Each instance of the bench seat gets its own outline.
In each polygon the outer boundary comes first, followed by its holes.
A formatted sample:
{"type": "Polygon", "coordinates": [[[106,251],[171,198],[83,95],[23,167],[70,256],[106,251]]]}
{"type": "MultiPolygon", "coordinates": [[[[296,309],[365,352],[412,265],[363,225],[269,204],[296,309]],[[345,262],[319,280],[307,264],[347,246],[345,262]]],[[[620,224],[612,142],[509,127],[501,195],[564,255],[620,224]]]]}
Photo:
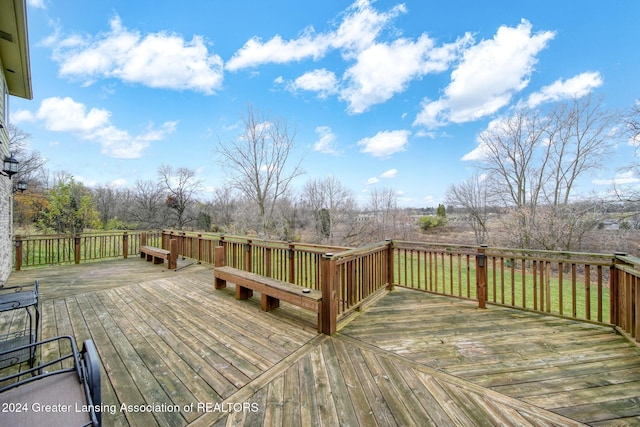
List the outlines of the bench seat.
{"type": "Polygon", "coordinates": [[[226,281],[233,282],[236,286],[236,299],[246,299],[252,296],[253,291],[261,293],[261,307],[263,311],[270,311],[278,307],[281,300],[300,307],[314,312],[318,314],[318,331],[321,331],[321,311],[322,295],[321,291],[315,290],[305,289],[299,286],[276,279],[271,278],[254,273],[241,270],[232,267],[225,266],[214,268],[215,288],[219,289],[226,287],[226,281]]]}
{"type": "Polygon", "coordinates": [[[177,255],[172,256],[171,251],[151,246],[144,245],[140,247],[140,252],[141,258],[145,258],[147,262],[150,261],[154,264],[163,264],[165,259],[168,261],[168,269],[175,269],[177,262],[177,255]]]}

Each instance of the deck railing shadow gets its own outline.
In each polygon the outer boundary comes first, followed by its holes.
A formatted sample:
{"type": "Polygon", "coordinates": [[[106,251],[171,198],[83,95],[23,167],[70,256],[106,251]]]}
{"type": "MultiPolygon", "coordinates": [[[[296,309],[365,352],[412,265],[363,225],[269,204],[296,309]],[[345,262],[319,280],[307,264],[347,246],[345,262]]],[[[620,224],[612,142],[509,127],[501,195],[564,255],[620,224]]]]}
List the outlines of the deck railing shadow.
{"type": "MultiPolygon", "coordinates": [[[[323,292],[323,333],[334,333],[340,322],[378,296],[396,286],[476,301],[481,309],[488,303],[612,326],[636,342],[640,342],[640,259],[620,253],[607,254],[529,250],[468,245],[455,245],[389,240],[358,248],[306,244],[214,234],[202,234],[171,231],[145,232],[146,244],[169,249],[169,240],[177,240],[178,255],[214,265],[214,248],[223,245],[226,265],[267,276],[323,292]]],[[[44,265],[87,262],[101,259],[125,257],[139,252],[142,232],[15,237],[15,269],[44,265]]]]}

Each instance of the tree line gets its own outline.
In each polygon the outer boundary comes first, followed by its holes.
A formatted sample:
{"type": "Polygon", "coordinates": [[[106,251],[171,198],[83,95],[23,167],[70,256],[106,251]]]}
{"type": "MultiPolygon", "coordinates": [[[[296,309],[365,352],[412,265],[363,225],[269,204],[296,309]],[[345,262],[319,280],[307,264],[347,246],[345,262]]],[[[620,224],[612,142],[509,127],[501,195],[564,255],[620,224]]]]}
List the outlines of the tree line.
{"type": "MultiPolygon", "coordinates": [[[[555,104],[546,110],[521,108],[493,121],[478,137],[479,142],[475,173],[468,179],[450,186],[446,198],[447,207],[440,205],[433,216],[415,210],[399,208],[397,192],[391,188],[372,189],[365,204],[357,203],[354,193],[334,176],[308,180],[296,194],[290,184],[303,173],[300,160],[292,157],[296,131],[286,120],[269,117],[249,105],[243,118],[244,126],[238,137],[228,141],[218,139],[215,151],[228,181],[205,199],[201,181],[193,169],[160,165],[155,180],[139,180],[128,188],[106,185],[89,188],[64,172],[50,173],[38,152],[28,150],[29,135],[14,127],[9,127],[12,153],[20,162],[19,178],[28,181],[29,191],[14,197],[14,219],[18,227],[34,227],[41,232],[74,233],[89,229],[153,229],[170,228],[209,231],[330,244],[357,245],[387,238],[416,239],[415,233],[421,229],[428,232],[447,223],[446,210],[463,212],[475,234],[476,242],[555,250],[578,249],[584,234],[596,227],[597,215],[602,209],[602,198],[594,195],[576,197],[577,186],[581,179],[604,164],[614,145],[623,137],[636,144],[640,141],[640,107],[636,105],[624,114],[605,111],[602,100],[589,96],[555,104]],[[492,212],[500,212],[500,225],[495,233],[488,226],[492,212]]],[[[639,201],[637,187],[617,187],[612,189],[618,200],[639,201]]],[[[628,169],[637,172],[640,168],[639,163],[631,163],[628,169]]]]}
{"type": "Polygon", "coordinates": [[[157,179],[136,181],[133,186],[125,188],[111,185],[88,187],[66,172],[49,173],[39,152],[27,150],[29,135],[14,127],[9,129],[14,156],[20,161],[21,170],[16,179],[27,180],[29,190],[14,196],[14,221],[17,229],[48,233],[76,233],[88,230],[156,229],[169,228],[255,235],[262,237],[332,244],[356,245],[396,236],[407,237],[415,224],[408,210],[399,209],[396,191],[390,188],[374,189],[365,206],[358,206],[354,194],[334,176],[308,180],[298,194],[294,194],[290,183],[302,173],[300,161],[291,158],[296,132],[285,120],[270,118],[249,106],[243,119],[244,128],[239,137],[230,141],[218,141],[216,151],[228,180],[223,186],[216,188],[208,198],[203,197],[202,182],[192,168],[163,165],[157,168],[157,179]]]}
{"type": "MultiPolygon", "coordinates": [[[[601,218],[604,204],[614,201],[638,201],[638,184],[624,187],[616,186],[606,194],[576,194],[580,182],[605,165],[616,143],[629,143],[638,147],[640,131],[640,108],[637,104],[627,112],[610,112],[604,108],[602,99],[587,96],[553,104],[548,110],[519,108],[510,115],[495,120],[480,134],[475,173],[465,181],[450,186],[447,192],[447,203],[465,210],[478,243],[494,243],[497,239],[503,244],[524,248],[537,248],[549,250],[579,250],[584,236],[596,227],[601,218]],[[490,210],[498,206],[502,212],[500,226],[495,228],[500,235],[489,235],[490,210]]],[[[638,161],[633,161],[624,169],[638,172],[638,161]]]]}

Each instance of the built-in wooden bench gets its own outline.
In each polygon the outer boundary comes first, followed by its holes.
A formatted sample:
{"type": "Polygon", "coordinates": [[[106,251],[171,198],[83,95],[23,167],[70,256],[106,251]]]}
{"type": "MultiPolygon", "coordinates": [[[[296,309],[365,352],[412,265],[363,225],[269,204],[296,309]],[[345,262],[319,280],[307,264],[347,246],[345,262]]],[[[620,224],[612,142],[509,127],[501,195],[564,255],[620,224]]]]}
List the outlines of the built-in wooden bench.
{"type": "Polygon", "coordinates": [[[278,307],[280,300],[287,302],[317,313],[318,317],[317,321],[318,331],[321,332],[322,325],[321,316],[322,292],[317,290],[306,289],[296,285],[279,280],[259,275],[255,273],[249,272],[226,266],[214,267],[214,280],[216,289],[220,289],[226,287],[226,282],[229,281],[235,284],[235,297],[240,300],[249,298],[253,295],[253,291],[261,293],[261,308],[265,311],[270,311],[278,307]]]}
{"type": "Polygon", "coordinates": [[[177,267],[177,241],[173,239],[170,242],[170,246],[171,250],[167,250],[151,246],[145,245],[140,246],[140,252],[141,258],[146,258],[146,261],[150,261],[154,264],[163,264],[166,259],[168,262],[168,269],[173,269],[174,271],[177,267]]]}

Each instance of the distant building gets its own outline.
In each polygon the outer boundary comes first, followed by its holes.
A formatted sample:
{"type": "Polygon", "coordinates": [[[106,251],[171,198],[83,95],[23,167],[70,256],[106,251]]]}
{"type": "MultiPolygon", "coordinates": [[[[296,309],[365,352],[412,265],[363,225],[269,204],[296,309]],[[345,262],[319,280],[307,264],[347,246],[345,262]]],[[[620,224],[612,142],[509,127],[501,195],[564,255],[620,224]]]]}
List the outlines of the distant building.
{"type": "MultiPolygon", "coordinates": [[[[28,39],[26,7],[26,0],[0,0],[0,92],[2,96],[0,100],[0,162],[10,157],[8,126],[10,96],[14,96],[29,99],[33,98],[32,91],[28,39]]],[[[13,216],[13,186],[15,182],[3,172],[0,178],[0,286],[4,283],[10,274],[12,267],[13,216]]]]}

